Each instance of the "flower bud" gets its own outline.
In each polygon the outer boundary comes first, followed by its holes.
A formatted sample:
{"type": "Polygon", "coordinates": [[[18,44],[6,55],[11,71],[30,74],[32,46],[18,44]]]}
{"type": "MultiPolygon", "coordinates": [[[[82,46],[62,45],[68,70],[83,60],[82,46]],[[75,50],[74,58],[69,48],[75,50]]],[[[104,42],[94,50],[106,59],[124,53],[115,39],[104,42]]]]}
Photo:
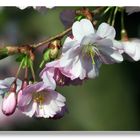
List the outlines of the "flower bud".
{"type": "Polygon", "coordinates": [[[21,100],[22,94],[24,92],[22,92],[24,88],[26,88],[28,85],[28,83],[25,79],[22,83],[22,86],[18,93],[17,98],[17,106],[21,100]]]}
{"type": "Polygon", "coordinates": [[[50,51],[50,57],[51,59],[55,59],[57,56],[59,52],[59,48],[61,47],[60,42],[60,40],[56,40],[52,41],[49,45],[50,51]]]}
{"type": "Polygon", "coordinates": [[[46,62],[49,62],[50,60],[50,49],[48,49],[44,52],[43,56],[43,60],[46,62]]]}
{"type": "Polygon", "coordinates": [[[44,52],[43,57],[43,59],[40,64],[39,67],[42,68],[47,61],[48,63],[51,59],[50,58],[50,49],[48,49],[44,52]]]}
{"type": "Polygon", "coordinates": [[[125,29],[122,29],[121,32],[121,40],[124,41],[128,41],[128,38],[127,33],[125,29]]]}
{"type": "Polygon", "coordinates": [[[9,116],[7,115],[12,115],[15,111],[17,103],[16,96],[16,85],[17,84],[13,83],[8,93],[7,91],[7,94],[5,94],[2,105],[2,111],[5,115],[9,116]]]}
{"type": "Polygon", "coordinates": [[[58,56],[59,50],[61,46],[60,44],[60,40],[55,40],[50,43],[49,44],[47,50],[46,49],[43,55],[43,59],[39,67],[42,68],[43,66],[46,62],[50,62],[51,60],[56,58],[58,56]]]}

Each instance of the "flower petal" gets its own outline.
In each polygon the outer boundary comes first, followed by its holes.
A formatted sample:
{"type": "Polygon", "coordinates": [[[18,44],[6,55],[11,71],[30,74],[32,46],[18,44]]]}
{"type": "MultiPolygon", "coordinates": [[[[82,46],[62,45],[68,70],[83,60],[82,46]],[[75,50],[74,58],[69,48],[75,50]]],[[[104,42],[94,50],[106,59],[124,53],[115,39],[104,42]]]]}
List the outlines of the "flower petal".
{"type": "Polygon", "coordinates": [[[27,94],[25,90],[23,95],[23,91],[21,90],[18,94],[18,106],[25,106],[29,104],[30,104],[31,100],[32,100],[32,96],[31,92],[27,92],[27,94]],[[26,93],[26,94],[25,95],[25,93],[26,93]]]}
{"type": "Polygon", "coordinates": [[[66,101],[65,97],[64,97],[60,94],[58,92],[51,90],[46,91],[48,92],[44,92],[45,96],[45,101],[42,106],[41,109],[43,110],[38,110],[36,114],[37,117],[42,117],[47,118],[51,117],[51,118],[55,116],[58,112],[60,112],[63,106],[65,106],[65,103],[64,102],[66,101]]]}
{"type": "Polygon", "coordinates": [[[45,86],[46,84],[46,88],[49,89],[53,89],[53,91],[56,87],[56,83],[54,79],[53,80],[54,73],[52,73],[48,71],[47,71],[42,74],[42,78],[44,83],[45,86]]]}
{"type": "Polygon", "coordinates": [[[74,46],[76,45],[74,45],[76,41],[74,40],[76,39],[72,39],[69,37],[67,37],[64,42],[62,50],[62,54],[68,51],[68,50],[74,46]]]}
{"type": "Polygon", "coordinates": [[[124,53],[124,48],[122,42],[115,40],[111,41],[113,42],[113,48],[118,51],[119,51],[120,54],[124,53]]]}
{"type": "Polygon", "coordinates": [[[3,79],[5,80],[0,80],[0,89],[2,89],[9,88],[15,79],[15,77],[9,77],[7,78],[3,79]]]}
{"type": "Polygon", "coordinates": [[[83,67],[87,73],[87,77],[90,78],[94,78],[98,76],[99,72],[99,68],[101,64],[102,63],[97,60],[99,59],[94,58],[95,64],[92,63],[92,61],[91,57],[84,57],[83,62],[83,67]]]}
{"type": "Polygon", "coordinates": [[[134,57],[132,58],[136,61],[139,61],[140,59],[140,45],[139,43],[136,47],[136,53],[134,57]]]}
{"type": "Polygon", "coordinates": [[[136,51],[136,45],[138,45],[134,42],[126,41],[121,43],[123,43],[125,53],[126,53],[132,57],[135,55],[136,51]]]}
{"type": "MultiPolygon", "coordinates": [[[[15,78],[16,77],[10,77],[6,78],[4,80],[0,80],[0,89],[9,89],[12,83],[14,82],[15,78]]],[[[19,91],[21,89],[22,81],[19,79],[17,79],[16,84],[17,82],[17,87],[16,91],[19,91]]]]}
{"type": "Polygon", "coordinates": [[[8,94],[10,95],[6,96],[6,94],[3,100],[2,107],[2,112],[6,115],[10,115],[14,113],[16,108],[17,103],[16,98],[16,93],[12,92],[8,94]]]}
{"type": "Polygon", "coordinates": [[[103,40],[98,41],[98,47],[101,53],[100,52],[100,57],[103,61],[104,63],[109,64],[113,62],[122,62],[123,61],[123,57],[122,56],[118,51],[114,50],[113,46],[113,42],[109,39],[103,39],[105,40],[101,39],[103,40]],[[103,58],[105,59],[102,59],[103,58]]]}
{"type": "Polygon", "coordinates": [[[57,100],[62,102],[66,102],[66,98],[59,93],[53,90],[49,90],[51,98],[54,100],[57,100]]]}
{"type": "Polygon", "coordinates": [[[16,91],[17,92],[21,89],[22,83],[23,82],[19,79],[18,78],[16,82],[17,86],[16,91]]]}
{"type": "Polygon", "coordinates": [[[115,38],[116,32],[114,28],[115,27],[113,27],[106,23],[102,23],[98,28],[97,32],[95,33],[102,38],[106,38],[113,39],[115,38]]]}
{"type": "Polygon", "coordinates": [[[26,116],[32,117],[34,115],[37,108],[37,103],[35,102],[30,102],[30,104],[25,106],[19,107],[19,110],[21,110],[23,114],[28,115],[26,116]]]}
{"type": "Polygon", "coordinates": [[[81,41],[83,37],[92,33],[94,33],[94,28],[92,24],[89,20],[85,19],[82,19],[80,22],[78,21],[75,22],[72,27],[72,32],[74,36],[74,37],[77,41],[81,42],[81,41]]]}
{"type": "Polygon", "coordinates": [[[81,57],[80,59],[77,55],[77,57],[73,63],[73,65],[71,70],[72,76],[73,74],[74,79],[70,79],[73,80],[79,77],[82,81],[82,79],[85,79],[86,75],[86,71],[83,69],[82,62],[83,61],[81,57]]]}
{"type": "Polygon", "coordinates": [[[95,44],[96,40],[98,40],[99,37],[95,34],[91,34],[87,36],[86,36],[82,39],[81,44],[83,47],[89,44],[95,44]]]}

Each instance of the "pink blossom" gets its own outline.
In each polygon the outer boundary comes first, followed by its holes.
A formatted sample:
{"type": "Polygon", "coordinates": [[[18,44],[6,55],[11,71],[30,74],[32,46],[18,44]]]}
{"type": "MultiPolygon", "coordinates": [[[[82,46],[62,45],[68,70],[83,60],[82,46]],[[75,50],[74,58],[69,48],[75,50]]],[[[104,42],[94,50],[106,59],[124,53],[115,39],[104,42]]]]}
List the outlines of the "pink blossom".
{"type": "Polygon", "coordinates": [[[63,73],[69,73],[70,76],[71,74],[71,80],[77,79],[78,77],[81,81],[82,80],[86,78],[93,78],[97,77],[99,73],[99,69],[102,63],[106,64],[110,64],[122,62],[123,58],[119,50],[123,48],[122,47],[121,43],[115,40],[115,35],[116,33],[114,28],[106,23],[103,23],[98,27],[97,32],[94,28],[92,24],[89,20],[83,18],[80,22],[78,21],[75,22],[72,27],[73,38],[67,37],[64,43],[62,50],[62,55],[60,59],[59,60],[60,67],[64,68],[63,69],[63,73]]]}
{"type": "Polygon", "coordinates": [[[45,68],[41,71],[40,76],[43,79],[44,83],[48,83],[49,80],[51,84],[55,87],[56,85],[60,86],[69,85],[81,85],[83,81],[84,80],[77,79],[79,78],[72,80],[70,79],[73,79],[73,75],[72,75],[67,71],[65,71],[65,68],[60,66],[60,62],[61,61],[57,60],[46,64],[45,68]]]}
{"type": "Polygon", "coordinates": [[[40,82],[38,83],[28,85],[24,90],[23,88],[22,94],[18,103],[18,109],[20,110],[26,115],[30,117],[34,116],[37,117],[52,118],[58,114],[61,114],[62,117],[64,114],[63,110],[61,109],[65,107],[65,103],[66,99],[62,95],[55,91],[50,87],[46,87],[46,85],[44,85],[44,82],[40,82]]]}

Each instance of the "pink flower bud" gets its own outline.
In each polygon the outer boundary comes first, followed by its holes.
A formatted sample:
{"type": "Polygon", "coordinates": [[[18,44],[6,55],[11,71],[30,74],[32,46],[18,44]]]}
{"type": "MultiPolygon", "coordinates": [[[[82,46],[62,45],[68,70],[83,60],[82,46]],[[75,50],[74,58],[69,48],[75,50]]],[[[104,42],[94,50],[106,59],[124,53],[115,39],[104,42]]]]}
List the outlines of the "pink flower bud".
{"type": "Polygon", "coordinates": [[[22,93],[23,89],[27,87],[28,86],[28,82],[26,80],[22,82],[22,87],[19,91],[17,97],[17,106],[18,104],[21,100],[22,99],[21,96],[22,98],[22,93]]]}
{"type": "Polygon", "coordinates": [[[15,111],[17,103],[16,97],[16,93],[15,92],[11,92],[7,94],[9,95],[7,96],[5,95],[2,105],[2,111],[4,114],[8,116],[8,115],[12,115],[15,111]]]}

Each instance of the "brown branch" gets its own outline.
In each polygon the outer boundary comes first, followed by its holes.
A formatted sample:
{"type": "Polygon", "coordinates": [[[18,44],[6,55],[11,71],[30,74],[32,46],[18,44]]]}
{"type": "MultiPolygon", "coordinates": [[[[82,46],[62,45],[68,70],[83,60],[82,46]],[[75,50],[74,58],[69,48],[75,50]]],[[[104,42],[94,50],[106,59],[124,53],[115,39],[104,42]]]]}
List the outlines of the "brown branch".
{"type": "Polygon", "coordinates": [[[10,55],[21,53],[30,54],[30,51],[37,48],[41,47],[43,45],[47,44],[56,39],[60,39],[61,38],[71,31],[72,29],[72,27],[69,28],[64,31],[60,33],[55,36],[51,37],[48,39],[39,43],[33,45],[29,45],[15,46],[9,46],[1,47],[0,50],[5,49],[7,50],[7,54],[10,55]]]}
{"type": "Polygon", "coordinates": [[[8,55],[12,55],[20,53],[24,53],[30,55],[30,51],[34,48],[32,48],[28,45],[23,45],[25,46],[10,46],[0,47],[0,55],[7,54],[8,55]]]}
{"type": "MultiPolygon", "coordinates": [[[[69,28],[62,32],[58,34],[43,41],[36,44],[27,45],[19,46],[8,46],[0,48],[0,55],[2,55],[3,49],[5,52],[4,48],[5,50],[6,48],[6,55],[11,55],[19,53],[23,53],[28,54],[30,55],[32,51],[37,49],[38,48],[39,48],[44,45],[46,45],[52,41],[57,40],[55,39],[60,39],[70,32],[71,30],[72,32],[72,27],[69,28]]],[[[93,14],[99,13],[101,10],[105,8],[106,7],[96,7],[98,8],[93,11],[91,11],[87,8],[84,8],[79,11],[80,13],[82,12],[86,17],[88,19],[92,21],[92,16],[94,16],[93,14]]]]}
{"type": "Polygon", "coordinates": [[[3,48],[6,48],[8,50],[8,54],[12,55],[18,53],[27,53],[25,54],[29,53],[30,47],[27,45],[23,46],[19,47],[21,46],[7,46],[3,48]]]}
{"type": "Polygon", "coordinates": [[[38,48],[42,46],[43,45],[47,44],[52,41],[56,39],[60,39],[61,38],[67,34],[72,30],[72,27],[69,28],[64,31],[60,33],[55,36],[51,37],[48,39],[37,44],[31,45],[33,48],[38,48]]]}

